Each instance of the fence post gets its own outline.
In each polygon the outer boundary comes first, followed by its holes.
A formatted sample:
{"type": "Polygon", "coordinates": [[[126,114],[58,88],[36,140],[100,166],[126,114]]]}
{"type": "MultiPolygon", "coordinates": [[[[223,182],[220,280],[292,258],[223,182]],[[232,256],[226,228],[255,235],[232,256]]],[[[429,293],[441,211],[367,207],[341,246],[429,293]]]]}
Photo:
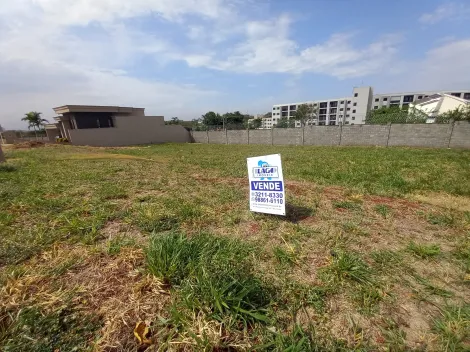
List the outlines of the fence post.
{"type": "Polygon", "coordinates": [[[227,129],[225,129],[225,132],[226,144],[228,144],[228,136],[227,129]]]}
{"type": "Polygon", "coordinates": [[[342,129],[343,127],[341,123],[340,124],[340,130],[339,143],[338,145],[340,146],[342,142],[342,131],[343,133],[342,129]]]}
{"type": "Polygon", "coordinates": [[[302,146],[306,145],[304,144],[305,136],[304,137],[305,130],[305,126],[302,126],[302,146]]]}
{"type": "Polygon", "coordinates": [[[451,148],[450,147],[452,137],[455,124],[455,122],[452,118],[450,121],[451,127],[451,129],[448,142],[447,148],[451,148]]]}
{"type": "Polygon", "coordinates": [[[209,130],[206,130],[207,140],[207,144],[210,144],[209,137],[209,130]]]}
{"type": "Polygon", "coordinates": [[[389,147],[389,142],[391,131],[392,123],[390,122],[388,123],[389,127],[387,138],[386,147],[389,147]]]}
{"type": "Polygon", "coordinates": [[[274,128],[272,126],[271,131],[271,145],[274,145],[274,141],[273,132],[274,128]]]}
{"type": "Polygon", "coordinates": [[[248,146],[250,143],[250,131],[251,130],[247,129],[247,138],[248,146]]]}

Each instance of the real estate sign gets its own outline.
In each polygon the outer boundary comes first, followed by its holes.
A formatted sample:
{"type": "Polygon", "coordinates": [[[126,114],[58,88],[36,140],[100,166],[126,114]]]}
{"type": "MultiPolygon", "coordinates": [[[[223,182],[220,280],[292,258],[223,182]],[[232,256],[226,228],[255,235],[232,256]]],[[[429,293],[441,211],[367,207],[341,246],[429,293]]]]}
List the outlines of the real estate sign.
{"type": "Polygon", "coordinates": [[[286,216],[285,205],[285,191],[282,168],[281,159],[280,154],[269,155],[249,158],[247,158],[247,162],[250,188],[250,210],[256,212],[266,213],[286,216]]]}

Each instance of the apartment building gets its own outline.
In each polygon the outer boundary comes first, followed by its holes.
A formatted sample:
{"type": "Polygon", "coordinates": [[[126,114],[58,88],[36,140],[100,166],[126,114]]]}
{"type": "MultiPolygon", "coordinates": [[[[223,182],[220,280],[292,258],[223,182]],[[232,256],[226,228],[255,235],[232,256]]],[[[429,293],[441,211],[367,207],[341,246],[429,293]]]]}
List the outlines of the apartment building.
{"type": "MultiPolygon", "coordinates": [[[[317,100],[295,103],[273,105],[272,112],[272,118],[264,121],[263,128],[272,128],[277,124],[280,118],[285,117],[289,118],[293,117],[298,106],[304,104],[312,104],[317,112],[315,116],[307,122],[307,125],[333,125],[346,124],[344,125],[364,124],[366,116],[368,111],[385,106],[396,106],[403,107],[415,101],[426,98],[434,94],[447,94],[470,101],[470,90],[444,91],[434,91],[379,94],[373,95],[373,87],[368,86],[364,87],[353,87],[352,96],[332,99],[317,100]]],[[[300,128],[300,122],[296,122],[295,126],[300,128]]]]}

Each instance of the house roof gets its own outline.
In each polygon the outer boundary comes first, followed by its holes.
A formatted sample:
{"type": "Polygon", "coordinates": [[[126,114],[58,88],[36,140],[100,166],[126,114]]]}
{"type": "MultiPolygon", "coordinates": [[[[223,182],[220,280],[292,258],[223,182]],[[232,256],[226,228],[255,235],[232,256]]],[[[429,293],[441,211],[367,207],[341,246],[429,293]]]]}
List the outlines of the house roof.
{"type": "Polygon", "coordinates": [[[447,94],[436,93],[426,98],[421,99],[416,101],[412,103],[413,106],[426,104],[426,103],[437,100],[438,99],[448,98],[456,100],[465,104],[469,104],[470,102],[470,101],[454,96],[447,94]]]}
{"type": "Polygon", "coordinates": [[[127,113],[131,113],[136,110],[143,110],[144,108],[123,107],[115,106],[105,106],[83,105],[63,105],[65,106],[60,106],[52,109],[58,114],[61,114],[75,112],[101,112],[120,113],[118,112],[127,113]]]}

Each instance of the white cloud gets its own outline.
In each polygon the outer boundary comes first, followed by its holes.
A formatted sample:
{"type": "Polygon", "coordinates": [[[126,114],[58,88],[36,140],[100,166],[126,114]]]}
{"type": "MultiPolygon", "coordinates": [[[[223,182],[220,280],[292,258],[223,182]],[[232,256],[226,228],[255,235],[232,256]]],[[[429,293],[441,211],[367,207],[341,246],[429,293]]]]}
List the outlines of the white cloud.
{"type": "Polygon", "coordinates": [[[470,85],[470,77],[467,72],[470,72],[470,60],[467,59],[470,57],[470,38],[448,42],[438,47],[432,49],[427,52],[424,59],[420,62],[415,64],[415,66],[409,73],[410,85],[417,86],[421,88],[432,89],[467,89],[470,85]]]}
{"type": "Polygon", "coordinates": [[[211,61],[207,57],[199,63],[193,61],[189,64],[193,66],[199,65],[219,70],[253,73],[290,73],[294,74],[309,73],[320,73],[340,78],[357,77],[375,73],[380,71],[392,61],[397,51],[397,46],[400,41],[400,37],[396,35],[384,36],[378,40],[363,47],[355,47],[351,44],[354,39],[354,35],[348,34],[334,34],[325,42],[301,49],[296,42],[289,37],[289,28],[292,22],[290,16],[284,15],[274,21],[252,21],[245,24],[245,38],[232,49],[216,56],[212,55],[211,61]]]}
{"type": "Polygon", "coordinates": [[[426,25],[430,25],[435,24],[439,22],[447,20],[447,21],[452,20],[454,21],[467,19],[470,18],[470,5],[462,3],[454,3],[450,3],[442,4],[433,11],[429,13],[425,13],[419,17],[419,22],[426,25]]]}
{"type": "Polygon", "coordinates": [[[210,18],[217,18],[225,15],[232,8],[231,3],[221,0],[136,0],[132,1],[126,0],[32,0],[32,3],[42,10],[48,21],[51,22],[69,25],[85,25],[93,21],[102,22],[113,21],[117,19],[130,18],[149,14],[159,16],[167,20],[176,21],[181,20],[182,16],[193,14],[210,18]]]}
{"type": "Polygon", "coordinates": [[[131,77],[120,72],[93,70],[91,69],[85,72],[82,68],[43,64],[37,65],[30,62],[16,62],[14,66],[0,63],[0,80],[5,88],[0,89],[0,104],[2,108],[2,112],[0,124],[7,128],[18,128],[22,126],[20,119],[25,112],[34,110],[43,112],[45,118],[50,120],[54,115],[52,108],[59,105],[68,104],[115,105],[145,107],[148,115],[157,115],[174,116],[177,112],[179,117],[188,118],[196,117],[205,111],[205,105],[219,96],[218,92],[201,90],[189,84],[176,84],[147,81],[131,77]]]}
{"type": "MultiPolygon", "coordinates": [[[[21,126],[20,118],[26,111],[35,110],[41,111],[47,116],[52,117],[52,107],[65,104],[128,105],[146,107],[148,113],[156,114],[175,115],[185,118],[197,116],[205,110],[204,105],[220,94],[183,83],[179,84],[134,78],[128,75],[126,68],[143,55],[151,55],[160,63],[179,58],[178,50],[167,39],[126,26],[119,18],[135,16],[151,11],[168,20],[179,21],[183,15],[216,16],[225,12],[227,8],[220,8],[220,0],[188,1],[178,0],[175,8],[175,1],[108,1],[102,0],[92,1],[19,0],[0,8],[0,102],[2,106],[1,123],[4,127],[17,128],[21,126]],[[94,24],[85,26],[89,22],[94,24]]],[[[203,57],[189,56],[188,59],[201,64],[203,57]]]]}

